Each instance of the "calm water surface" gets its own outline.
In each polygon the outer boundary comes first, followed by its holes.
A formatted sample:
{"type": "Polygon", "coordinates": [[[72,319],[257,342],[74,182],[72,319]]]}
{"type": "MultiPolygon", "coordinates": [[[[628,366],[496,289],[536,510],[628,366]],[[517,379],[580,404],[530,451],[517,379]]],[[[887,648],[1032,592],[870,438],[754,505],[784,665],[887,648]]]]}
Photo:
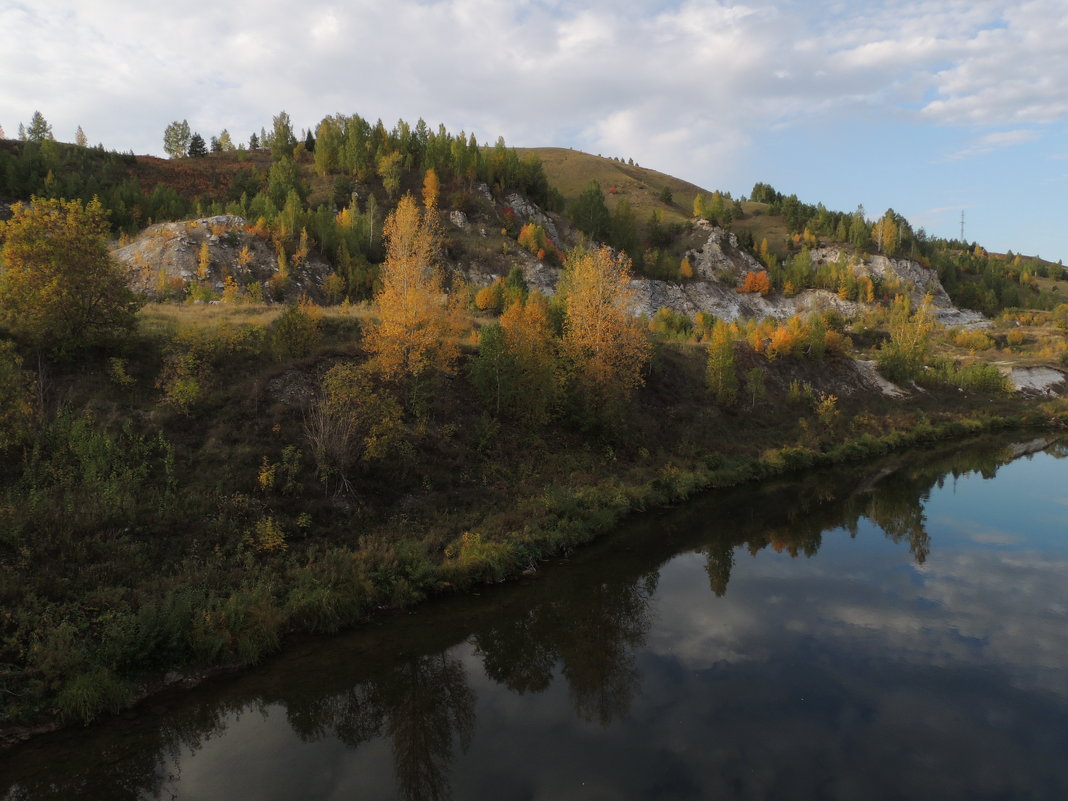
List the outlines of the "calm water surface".
{"type": "Polygon", "coordinates": [[[1016,443],[1003,441],[892,458],[885,462],[712,497],[648,515],[528,582],[431,605],[342,637],[303,643],[250,674],[153,701],[122,719],[46,738],[0,757],[0,799],[468,799],[1068,799],[1068,447],[1016,443]]]}

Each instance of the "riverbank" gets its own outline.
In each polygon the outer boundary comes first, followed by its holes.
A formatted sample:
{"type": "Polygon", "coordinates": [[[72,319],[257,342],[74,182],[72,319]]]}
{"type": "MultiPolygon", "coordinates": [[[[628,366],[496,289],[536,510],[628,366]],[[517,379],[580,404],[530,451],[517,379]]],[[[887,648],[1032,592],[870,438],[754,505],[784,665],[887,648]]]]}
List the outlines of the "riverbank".
{"type": "Polygon", "coordinates": [[[4,743],[64,724],[82,724],[136,702],[161,688],[249,665],[282,648],[285,638],[301,632],[333,632],[359,624],[384,610],[406,608],[434,594],[461,591],[535,570],[541,561],[583,545],[634,512],[683,501],[697,492],[1019,426],[1058,430],[1068,425],[1066,402],[933,385],[899,400],[860,390],[834,395],[836,377],[850,373],[845,357],[759,361],[767,383],[727,409],[711,402],[705,384],[705,350],[688,344],[660,346],[646,382],[623,413],[611,419],[573,412],[539,422],[491,414],[462,369],[457,376],[439,378],[418,414],[404,418],[404,439],[388,459],[353,468],[346,488],[324,483],[307,451],[308,398],[328,367],[361,357],[343,338],[303,359],[265,363],[252,334],[236,331],[178,355],[226,366],[198,374],[204,392],[189,409],[163,402],[141,376],[168,376],[169,345],[149,344],[116,371],[114,359],[54,378],[72,400],[41,433],[3,495],[0,546],[3,646],[0,668],[4,743]]]}

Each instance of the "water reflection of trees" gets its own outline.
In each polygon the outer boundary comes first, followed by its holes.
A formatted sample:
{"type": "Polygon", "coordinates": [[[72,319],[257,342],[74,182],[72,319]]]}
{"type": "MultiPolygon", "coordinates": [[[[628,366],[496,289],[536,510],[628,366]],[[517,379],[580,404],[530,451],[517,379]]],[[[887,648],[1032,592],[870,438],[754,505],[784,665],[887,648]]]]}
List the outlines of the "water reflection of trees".
{"type": "Polygon", "coordinates": [[[499,616],[475,632],[473,639],[488,676],[518,693],[539,692],[550,686],[556,665],[567,684],[577,716],[585,720],[606,725],[627,715],[637,691],[638,675],[634,665],[634,653],[642,646],[650,624],[649,601],[656,589],[657,575],[654,571],[634,579],[625,575],[588,585],[578,582],[559,588],[559,594],[527,609],[524,614],[511,618],[499,616]]]}
{"type": "Polygon", "coordinates": [[[804,481],[771,485],[747,498],[749,507],[740,525],[718,528],[712,539],[697,549],[705,555],[711,591],[718,597],[726,593],[737,548],[744,547],[753,555],[766,548],[794,556],[813,556],[820,548],[823,531],[843,527],[855,536],[862,518],[878,526],[892,542],[906,545],[917,564],[924,564],[933,545],[926,527],[924,508],[933,487],[942,487],[945,480],[977,472],[985,479],[993,478],[1002,466],[1022,455],[1042,450],[1062,459],[1068,452],[1068,445],[1040,440],[1019,445],[989,444],[963,449],[955,445],[931,452],[921,461],[908,453],[878,467],[875,472],[825,471],[804,481]]]}
{"type": "MultiPolygon", "coordinates": [[[[962,450],[955,445],[918,459],[913,455],[898,456],[871,469],[816,473],[808,479],[735,492],[675,510],[669,519],[650,523],[649,549],[628,559],[609,547],[615,567],[605,572],[594,558],[582,569],[542,580],[522,602],[479,612],[472,628],[421,631],[417,654],[380,669],[353,664],[349,669],[324,667],[313,682],[300,682],[282,672],[267,686],[241,685],[230,695],[200,699],[140,730],[136,749],[120,734],[91,736],[91,747],[82,748],[77,738],[49,751],[48,768],[23,773],[6,791],[5,801],[91,797],[125,799],[168,796],[180,782],[181,758],[227,728],[231,715],[253,705],[282,704],[294,731],[306,742],[335,737],[354,749],[382,736],[391,744],[398,795],[410,801],[450,798],[451,765],[458,752],[467,750],[475,729],[475,699],[462,664],[448,649],[471,634],[487,676],[517,693],[541,693],[558,678],[566,682],[577,715],[584,720],[607,725],[628,715],[639,688],[634,656],[644,642],[650,623],[650,599],[656,590],[657,566],[686,546],[704,552],[710,587],[718,597],[726,592],[739,547],[755,553],[767,547],[796,557],[816,554],[825,531],[842,527],[855,534],[863,518],[875,524],[895,543],[906,544],[918,563],[923,563],[933,547],[922,508],[933,486],[975,471],[988,478],[1022,451],[992,444],[962,450]],[[665,525],[674,530],[671,537],[661,535],[665,525]]],[[[1046,450],[1059,459],[1068,456],[1068,444],[1046,450]]]]}
{"type": "Polygon", "coordinates": [[[332,735],[354,749],[376,737],[385,736],[391,743],[399,797],[411,801],[438,801],[451,798],[450,771],[456,744],[464,752],[468,748],[475,728],[474,695],[467,682],[465,668],[459,660],[443,652],[409,659],[383,674],[337,695],[307,698],[300,702],[286,704],[291,727],[304,739],[311,742],[332,735]]]}

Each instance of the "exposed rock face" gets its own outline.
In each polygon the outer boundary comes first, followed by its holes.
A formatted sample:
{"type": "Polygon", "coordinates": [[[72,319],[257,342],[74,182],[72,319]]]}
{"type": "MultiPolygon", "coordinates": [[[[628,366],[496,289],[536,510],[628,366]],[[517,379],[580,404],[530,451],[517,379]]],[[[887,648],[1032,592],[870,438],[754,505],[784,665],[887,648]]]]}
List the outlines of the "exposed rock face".
{"type": "MultiPolygon", "coordinates": [[[[858,274],[872,276],[884,281],[897,281],[909,286],[913,304],[918,306],[928,294],[932,299],[932,313],[938,322],[948,327],[956,326],[964,328],[988,328],[992,323],[979,312],[959,309],[955,306],[942,285],[935,270],[927,268],[909,259],[890,259],[881,255],[876,255],[863,262],[856,262],[850,259],[858,274]]],[[[812,253],[814,263],[822,264],[836,261],[843,255],[840,248],[829,247],[816,249],[812,253]]]]}
{"type": "MultiPolygon", "coordinates": [[[[199,257],[203,243],[207,243],[211,262],[207,277],[203,279],[217,291],[223,290],[225,276],[232,276],[241,287],[268,281],[279,271],[277,257],[272,244],[249,232],[246,219],[238,216],[223,215],[182,222],[163,223],[148,227],[128,244],[114,249],[111,253],[118,262],[130,268],[130,284],[133,289],[154,298],[169,297],[184,290],[187,285],[198,281],[199,257]],[[251,256],[246,265],[242,265],[238,257],[246,246],[251,256]]],[[[314,256],[291,271],[287,297],[298,298],[302,293],[314,298],[320,298],[323,278],[331,272],[330,265],[314,256]]]]}
{"type": "Polygon", "coordinates": [[[722,281],[732,278],[741,279],[747,272],[760,271],[765,268],[750,254],[740,247],[737,236],[713,225],[702,219],[694,223],[695,228],[708,234],[703,247],[690,250],[687,255],[694,269],[694,275],[697,279],[722,281]]]}
{"type": "Polygon", "coordinates": [[[764,297],[755,293],[740,294],[732,287],[714,281],[702,280],[682,283],[645,279],[636,279],[630,283],[636,294],[635,314],[653,315],[663,306],[691,317],[698,312],[710,313],[718,318],[731,321],[741,318],[762,318],[785,319],[793,315],[835,310],[846,317],[854,316],[861,304],[842,300],[833,293],[823,290],[808,290],[790,298],[775,296],[764,297]]]}
{"type": "Polygon", "coordinates": [[[1054,368],[1041,366],[1014,366],[1009,370],[1008,377],[1018,391],[1044,394],[1063,393],[1068,386],[1068,374],[1054,368]]]}
{"type": "MultiPolygon", "coordinates": [[[[686,253],[694,271],[695,279],[681,282],[638,278],[630,283],[635,293],[634,314],[651,316],[664,307],[691,317],[698,312],[710,313],[720,319],[759,318],[785,319],[791,316],[833,311],[849,319],[865,311],[865,304],[839,298],[836,293],[821,289],[809,289],[789,298],[775,292],[766,297],[755,293],[740,293],[735,290],[748,272],[764,271],[764,266],[741,246],[736,235],[700,219],[694,223],[695,229],[705,235],[704,244],[686,253]]],[[[935,271],[910,260],[874,256],[863,262],[853,262],[856,273],[906,285],[917,306],[929,294],[932,298],[932,312],[942,325],[970,328],[990,327],[991,323],[979,313],[956,308],[942,286],[935,271]]],[[[561,273],[518,248],[511,260],[520,266],[529,285],[548,296],[555,292],[561,273]]],[[[513,194],[506,199],[520,219],[542,225],[557,242],[558,229],[548,215],[519,195],[513,194]]],[[[833,262],[841,257],[842,249],[830,247],[812,250],[814,264],[833,262]]],[[[460,267],[468,280],[476,284],[490,283],[499,276],[460,267]]]]}
{"type": "Polygon", "coordinates": [[[552,240],[559,246],[565,245],[553,220],[534,203],[515,193],[511,193],[506,199],[507,204],[513,209],[519,219],[529,223],[531,222],[541,226],[552,240]]]}
{"type": "Polygon", "coordinates": [[[467,216],[463,211],[453,210],[448,215],[451,223],[457,228],[463,231],[469,230],[470,226],[467,216]]]}

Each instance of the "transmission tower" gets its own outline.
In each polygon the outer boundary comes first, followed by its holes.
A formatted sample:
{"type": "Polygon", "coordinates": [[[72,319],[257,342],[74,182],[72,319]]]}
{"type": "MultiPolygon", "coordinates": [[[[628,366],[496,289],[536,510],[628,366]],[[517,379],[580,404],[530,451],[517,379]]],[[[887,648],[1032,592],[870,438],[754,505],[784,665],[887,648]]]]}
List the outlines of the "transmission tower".
{"type": "Polygon", "coordinates": [[[965,213],[963,209],[961,212],[961,229],[960,238],[963,243],[965,241],[964,237],[965,223],[965,213]]]}

